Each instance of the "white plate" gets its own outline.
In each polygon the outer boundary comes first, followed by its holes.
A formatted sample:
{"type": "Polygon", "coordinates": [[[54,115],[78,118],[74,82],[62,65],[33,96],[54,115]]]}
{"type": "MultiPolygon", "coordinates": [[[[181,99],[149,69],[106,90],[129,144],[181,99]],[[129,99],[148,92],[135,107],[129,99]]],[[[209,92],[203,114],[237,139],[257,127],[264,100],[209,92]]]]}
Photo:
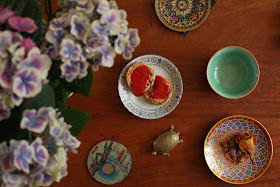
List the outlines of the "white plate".
{"type": "Polygon", "coordinates": [[[167,59],[163,57],[155,55],[145,55],[134,59],[129,63],[125,67],[120,74],[118,86],[119,93],[121,100],[126,108],[132,113],[137,116],[141,118],[150,119],[155,119],[160,118],[172,112],[180,102],[183,92],[183,84],[181,74],[173,63],[167,59]],[[137,62],[142,62],[147,64],[155,70],[155,74],[161,76],[170,80],[172,84],[172,89],[173,93],[171,98],[167,104],[161,105],[154,105],[149,103],[143,96],[139,97],[134,96],[131,89],[127,84],[126,79],[126,74],[127,70],[130,66],[137,62]]]}

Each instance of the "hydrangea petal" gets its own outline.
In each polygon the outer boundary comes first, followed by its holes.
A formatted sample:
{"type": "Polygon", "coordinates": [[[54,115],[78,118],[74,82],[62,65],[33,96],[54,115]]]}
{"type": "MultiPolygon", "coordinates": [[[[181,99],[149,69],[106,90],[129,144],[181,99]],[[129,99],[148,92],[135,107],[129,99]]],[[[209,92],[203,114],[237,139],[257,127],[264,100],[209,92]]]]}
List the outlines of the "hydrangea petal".
{"type": "Polygon", "coordinates": [[[88,17],[84,16],[80,17],[76,15],[74,15],[73,17],[72,15],[71,22],[71,34],[73,34],[77,39],[82,40],[84,39],[85,35],[87,32],[88,26],[89,28],[89,21],[88,17]]]}
{"type": "Polygon", "coordinates": [[[7,50],[12,44],[12,32],[10,31],[5,31],[1,32],[0,30],[0,57],[5,58],[8,56],[7,50]]]}
{"type": "Polygon", "coordinates": [[[25,110],[23,113],[23,117],[21,121],[20,126],[23,129],[27,129],[32,132],[38,133],[42,133],[45,129],[47,125],[47,121],[48,122],[46,118],[42,116],[38,115],[37,115],[35,110],[25,110]]]}
{"type": "Polygon", "coordinates": [[[23,68],[18,71],[14,77],[12,85],[13,91],[16,94],[20,97],[24,97],[28,98],[29,97],[33,97],[38,94],[41,90],[42,88],[40,72],[37,70],[33,68],[23,68]]]}
{"type": "Polygon", "coordinates": [[[39,164],[43,166],[46,166],[47,162],[49,158],[49,154],[46,148],[42,145],[42,141],[41,138],[37,138],[32,142],[31,146],[33,147],[34,151],[34,153],[33,160],[39,164]]]}
{"type": "Polygon", "coordinates": [[[22,170],[26,173],[29,173],[29,164],[32,163],[32,158],[34,154],[34,151],[32,147],[27,144],[29,143],[25,140],[21,140],[17,149],[15,150],[14,155],[14,164],[17,169],[22,170]]]}
{"type": "Polygon", "coordinates": [[[32,19],[28,17],[23,17],[25,18],[18,16],[15,16],[11,17],[8,21],[9,26],[14,29],[20,32],[24,32],[31,33],[35,32],[38,28],[33,19],[32,19]]]}
{"type": "Polygon", "coordinates": [[[40,75],[42,79],[46,79],[50,68],[52,63],[50,58],[46,55],[42,55],[38,56],[32,56],[22,61],[18,66],[20,68],[24,68],[29,67],[34,68],[40,72],[40,75]]]}
{"type": "Polygon", "coordinates": [[[1,24],[5,23],[8,19],[16,14],[16,11],[14,11],[10,10],[10,6],[8,6],[4,8],[3,9],[0,5],[0,24],[1,24]]]}
{"type": "Polygon", "coordinates": [[[27,38],[23,40],[21,45],[23,46],[25,50],[25,54],[29,54],[27,53],[34,47],[36,47],[36,44],[29,38],[27,38]]]}
{"type": "Polygon", "coordinates": [[[67,60],[75,60],[73,61],[79,60],[81,55],[82,51],[80,44],[75,44],[73,40],[65,38],[66,39],[63,39],[61,46],[60,54],[62,58],[66,61],[67,60]]]}

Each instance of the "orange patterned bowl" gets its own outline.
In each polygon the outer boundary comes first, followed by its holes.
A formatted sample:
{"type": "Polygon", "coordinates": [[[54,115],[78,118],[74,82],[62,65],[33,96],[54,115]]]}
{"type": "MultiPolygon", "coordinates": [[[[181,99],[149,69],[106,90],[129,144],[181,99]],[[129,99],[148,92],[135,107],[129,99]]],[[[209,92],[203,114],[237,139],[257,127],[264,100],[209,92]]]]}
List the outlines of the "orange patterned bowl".
{"type": "Polygon", "coordinates": [[[240,115],[236,115],[225,118],[218,122],[212,127],[207,136],[205,140],[204,147],[204,153],[206,162],[211,171],[219,178],[224,181],[233,184],[243,184],[251,182],[255,180],[261,176],[265,172],[269,166],[271,162],[273,153],[273,146],[271,138],[268,132],[262,124],[254,119],[249,117],[240,115]],[[249,131],[255,135],[257,140],[256,144],[253,150],[251,155],[254,162],[254,166],[250,161],[250,159],[245,160],[245,162],[239,165],[234,164],[225,158],[224,154],[221,148],[221,142],[233,135],[237,133],[241,133],[246,131],[249,131]]]}

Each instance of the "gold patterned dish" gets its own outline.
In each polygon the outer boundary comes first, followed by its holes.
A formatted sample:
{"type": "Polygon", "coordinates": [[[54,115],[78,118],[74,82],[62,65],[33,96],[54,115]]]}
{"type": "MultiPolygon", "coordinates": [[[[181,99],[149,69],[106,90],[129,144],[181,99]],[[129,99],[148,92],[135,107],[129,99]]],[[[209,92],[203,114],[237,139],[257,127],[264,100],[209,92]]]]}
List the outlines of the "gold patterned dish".
{"type": "Polygon", "coordinates": [[[158,17],[162,23],[170,29],[181,32],[184,32],[193,30],[199,27],[207,18],[209,14],[211,6],[211,0],[155,0],[155,10],[157,14],[158,17]]]}
{"type": "Polygon", "coordinates": [[[205,140],[204,147],[204,154],[206,162],[211,171],[220,179],[226,182],[233,184],[243,184],[251,182],[257,179],[266,171],[270,164],[272,159],[273,151],[273,146],[271,138],[268,132],[262,124],[254,119],[249,117],[240,115],[236,115],[225,118],[218,122],[212,127],[207,136],[205,140]],[[256,143],[255,147],[251,151],[251,156],[253,163],[250,161],[249,157],[239,164],[234,163],[228,160],[225,155],[222,148],[221,143],[229,139],[236,134],[245,132],[247,131],[255,135],[256,139],[256,143]]]}

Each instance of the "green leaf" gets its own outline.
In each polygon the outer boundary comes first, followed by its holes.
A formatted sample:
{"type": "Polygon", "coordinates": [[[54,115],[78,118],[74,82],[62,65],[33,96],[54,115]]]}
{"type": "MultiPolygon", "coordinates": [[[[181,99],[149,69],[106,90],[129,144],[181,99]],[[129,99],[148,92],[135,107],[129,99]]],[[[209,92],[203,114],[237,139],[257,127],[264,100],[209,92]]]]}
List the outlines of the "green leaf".
{"type": "Polygon", "coordinates": [[[61,80],[63,81],[63,85],[67,91],[77,93],[87,96],[91,95],[90,94],[91,88],[92,88],[93,80],[93,74],[91,68],[92,67],[89,67],[87,76],[81,79],[77,79],[70,83],[65,81],[66,80],[61,80]]]}
{"type": "Polygon", "coordinates": [[[74,136],[78,136],[82,130],[88,122],[91,117],[91,114],[89,113],[87,113],[77,109],[73,109],[69,107],[65,107],[63,111],[62,110],[62,115],[64,118],[65,122],[72,125],[72,127],[70,130],[71,134],[74,136]]]}
{"type": "Polygon", "coordinates": [[[21,107],[22,111],[25,109],[35,109],[37,110],[43,106],[48,106],[55,107],[55,95],[53,89],[53,88],[48,85],[43,85],[42,91],[39,94],[32,98],[25,99],[22,104],[21,107]]]}
{"type": "Polygon", "coordinates": [[[21,132],[20,125],[20,121],[22,117],[21,111],[18,106],[17,108],[12,109],[10,118],[2,121],[0,123],[0,142],[11,139],[15,139],[19,138],[20,132],[21,132]]]}
{"type": "Polygon", "coordinates": [[[54,90],[56,102],[55,100],[55,107],[61,110],[62,109],[63,109],[69,97],[69,93],[66,89],[61,86],[60,86],[55,89],[54,90]]]}

